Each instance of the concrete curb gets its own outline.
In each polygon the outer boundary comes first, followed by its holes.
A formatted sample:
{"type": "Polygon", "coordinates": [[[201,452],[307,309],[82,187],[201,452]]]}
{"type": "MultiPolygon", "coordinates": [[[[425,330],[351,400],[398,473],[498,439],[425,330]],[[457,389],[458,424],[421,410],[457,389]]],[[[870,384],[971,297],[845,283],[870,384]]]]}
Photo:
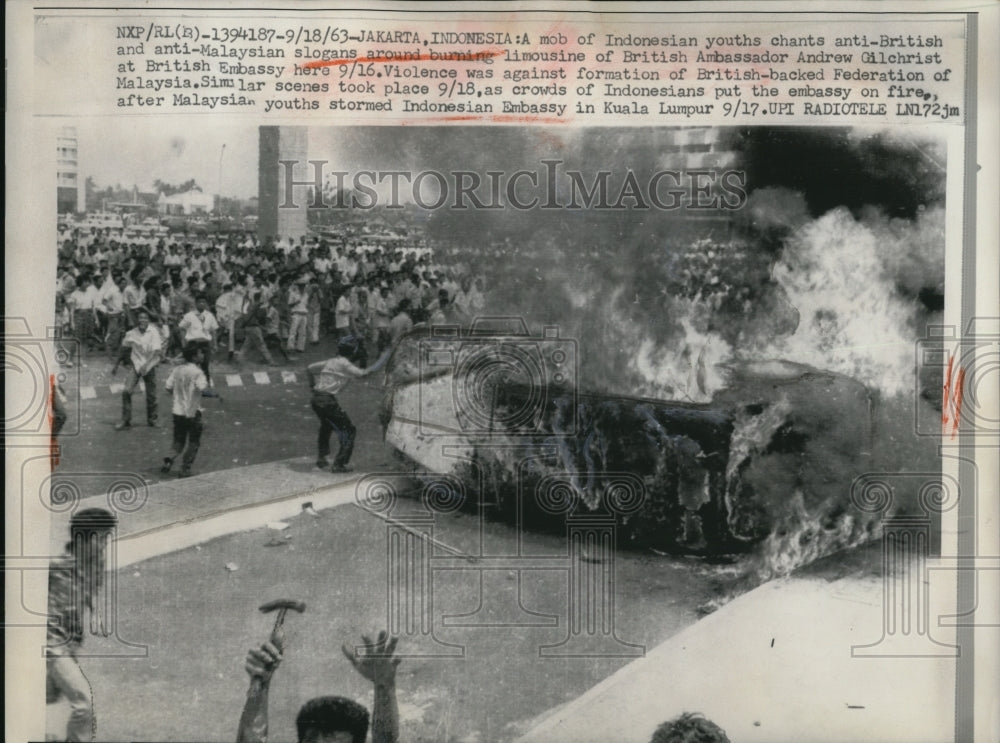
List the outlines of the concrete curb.
{"type": "Polygon", "coordinates": [[[254,504],[239,508],[227,509],[171,524],[165,525],[122,537],[118,541],[117,567],[122,568],[155,557],[182,550],[209,540],[239,532],[252,530],[272,521],[278,521],[299,515],[309,503],[317,511],[354,502],[355,487],[359,477],[323,489],[304,492],[278,498],[272,501],[254,504]]]}
{"type": "MultiPolygon", "coordinates": [[[[725,730],[730,740],[745,743],[872,740],[905,742],[951,740],[954,723],[954,658],[944,653],[923,657],[893,654],[889,642],[881,655],[855,655],[854,648],[868,647],[884,633],[882,579],[849,577],[831,583],[821,579],[793,577],[768,583],[743,595],[648,652],[646,656],[627,665],[574,700],[539,717],[517,743],[595,743],[612,740],[622,743],[647,743],[658,725],[685,712],[699,712],[725,730]]],[[[949,630],[941,629],[938,641],[948,642],[949,630]]]]}

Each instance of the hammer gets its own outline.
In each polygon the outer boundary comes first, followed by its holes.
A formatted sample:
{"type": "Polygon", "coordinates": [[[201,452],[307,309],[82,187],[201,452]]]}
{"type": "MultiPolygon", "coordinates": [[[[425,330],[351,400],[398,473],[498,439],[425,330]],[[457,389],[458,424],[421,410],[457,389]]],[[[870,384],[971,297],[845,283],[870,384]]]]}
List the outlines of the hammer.
{"type": "MultiPolygon", "coordinates": [[[[246,743],[252,740],[261,740],[258,728],[262,723],[258,719],[259,713],[262,708],[266,711],[266,691],[262,679],[258,676],[254,676],[251,680],[247,699],[239,725],[238,743],[246,743]]],[[[281,636],[281,629],[289,608],[303,614],[306,607],[305,603],[289,599],[278,599],[264,604],[259,607],[259,611],[266,614],[277,610],[276,620],[269,639],[271,643],[282,649],[283,643],[281,636]]],[[[263,739],[266,739],[266,718],[263,724],[263,739]]]]}
{"type": "Polygon", "coordinates": [[[303,613],[307,607],[304,602],[287,599],[278,599],[265,603],[259,607],[259,611],[266,614],[277,610],[278,613],[270,638],[271,643],[277,644],[275,641],[278,637],[288,610],[291,609],[299,613],[303,613]]]}

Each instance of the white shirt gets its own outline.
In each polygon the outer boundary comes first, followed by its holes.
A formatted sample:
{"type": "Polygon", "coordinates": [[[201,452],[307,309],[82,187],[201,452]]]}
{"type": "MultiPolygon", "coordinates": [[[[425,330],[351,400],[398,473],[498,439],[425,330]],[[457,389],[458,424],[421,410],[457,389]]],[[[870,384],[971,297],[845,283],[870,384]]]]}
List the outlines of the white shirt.
{"type": "Polygon", "coordinates": [[[380,293],[376,292],[369,298],[369,305],[372,311],[374,326],[377,328],[387,328],[390,321],[390,311],[386,299],[382,297],[380,293]]]}
{"type": "Polygon", "coordinates": [[[180,329],[184,332],[184,338],[185,342],[196,340],[213,340],[215,332],[220,328],[213,314],[207,310],[200,312],[196,310],[186,313],[179,324],[180,329]]]}
{"type": "Polygon", "coordinates": [[[243,301],[242,295],[237,294],[233,289],[220,295],[216,303],[216,312],[220,321],[226,323],[237,318],[242,313],[243,301]]]}
{"type": "Polygon", "coordinates": [[[145,298],[145,290],[133,284],[128,284],[124,290],[123,299],[125,305],[130,309],[136,310],[143,305],[145,298]]]}
{"type": "Polygon", "coordinates": [[[299,289],[297,285],[294,285],[289,292],[288,302],[293,314],[308,314],[308,292],[299,289]]]}
{"type": "Polygon", "coordinates": [[[131,358],[134,369],[141,374],[148,372],[147,368],[158,354],[162,346],[163,337],[151,323],[144,333],[137,327],[128,331],[121,344],[131,348],[131,358]]]}
{"type": "Polygon", "coordinates": [[[347,329],[350,325],[350,319],[352,312],[352,305],[348,297],[346,291],[338,298],[335,309],[335,326],[337,330],[347,329]]]}
{"type": "Polygon", "coordinates": [[[173,369],[170,373],[165,383],[166,390],[173,393],[172,414],[187,417],[195,417],[200,410],[201,391],[207,389],[207,380],[202,370],[195,363],[186,363],[173,369]]]}
{"type": "Polygon", "coordinates": [[[337,394],[346,384],[351,379],[363,376],[364,372],[342,356],[338,356],[325,361],[316,363],[309,366],[309,370],[314,376],[314,391],[330,394],[337,394]]]}
{"type": "Polygon", "coordinates": [[[79,310],[92,310],[96,308],[99,300],[99,295],[97,290],[91,285],[86,290],[78,289],[71,295],[70,301],[74,309],[79,310]]]}
{"type": "Polygon", "coordinates": [[[101,293],[102,297],[101,301],[105,312],[109,314],[120,314],[123,310],[123,299],[121,291],[114,283],[109,281],[106,286],[102,286],[101,293]]]}

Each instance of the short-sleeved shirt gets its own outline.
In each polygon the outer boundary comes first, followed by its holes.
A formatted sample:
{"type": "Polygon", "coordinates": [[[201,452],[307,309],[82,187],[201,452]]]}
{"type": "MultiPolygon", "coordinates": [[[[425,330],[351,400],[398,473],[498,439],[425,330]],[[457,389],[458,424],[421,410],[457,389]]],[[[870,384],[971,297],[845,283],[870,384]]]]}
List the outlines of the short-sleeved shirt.
{"type": "Polygon", "coordinates": [[[207,389],[207,380],[202,370],[196,365],[192,363],[186,363],[173,369],[165,382],[165,388],[173,393],[173,399],[172,414],[190,418],[195,417],[200,410],[201,391],[207,389]]]}
{"type": "Polygon", "coordinates": [[[352,305],[346,293],[343,293],[337,301],[335,309],[335,326],[337,330],[347,329],[350,325],[350,320],[352,313],[352,305]]]}
{"type": "Polygon", "coordinates": [[[364,375],[364,371],[358,368],[345,358],[341,356],[337,356],[322,362],[318,362],[309,366],[315,380],[313,391],[317,393],[323,393],[333,395],[339,393],[350,380],[364,375]]]}
{"type": "Polygon", "coordinates": [[[157,353],[162,348],[163,337],[151,323],[144,333],[137,327],[127,332],[121,344],[131,348],[131,359],[133,367],[137,371],[141,370],[150,365],[157,353]]]}
{"type": "Polygon", "coordinates": [[[189,312],[184,316],[179,324],[180,329],[184,332],[184,338],[185,342],[197,340],[210,340],[214,337],[214,333],[218,330],[219,326],[213,314],[206,309],[204,312],[193,311],[189,312]]]}

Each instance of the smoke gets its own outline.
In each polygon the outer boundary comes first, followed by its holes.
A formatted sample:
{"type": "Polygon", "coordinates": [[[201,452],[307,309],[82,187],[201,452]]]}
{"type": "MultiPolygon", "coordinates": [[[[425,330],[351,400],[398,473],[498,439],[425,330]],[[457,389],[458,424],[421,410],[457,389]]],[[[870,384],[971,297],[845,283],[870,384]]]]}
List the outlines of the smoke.
{"type": "MultiPolygon", "coordinates": [[[[736,414],[724,472],[727,527],[747,543],[758,543],[751,571],[757,581],[784,574],[823,555],[860,544],[877,536],[878,518],[850,507],[850,483],[857,474],[882,467],[889,472],[920,469],[933,454],[913,435],[914,345],[943,302],[945,230],[941,142],[814,129],[789,131],[751,130],[705,140],[734,150],[747,172],[749,197],[742,211],[710,214],[629,210],[434,212],[427,227],[439,261],[484,278],[489,314],[523,316],[534,331],[552,323],[579,345],[578,389],[601,395],[700,403],[736,414]],[[797,363],[824,372],[800,384],[797,363]],[[752,402],[753,413],[738,412],[752,402]]],[[[658,149],[657,130],[599,131],[560,140],[558,154],[570,168],[598,170],[592,163],[621,163],[641,174],[684,164],[658,149]]],[[[682,462],[702,460],[655,436],[656,453],[645,465],[663,493],[702,493],[708,480],[684,480],[682,462]]],[[[575,486],[586,503],[594,499],[583,475],[601,470],[605,458],[585,448],[564,468],[580,474],[575,486]]],[[[655,527],[678,518],[685,534],[701,501],[693,495],[671,504],[655,527]]],[[[625,415],[594,418],[604,444],[628,441],[625,415]]],[[[534,148],[511,146],[520,158],[551,156],[537,141],[534,148]]],[[[909,496],[899,492],[900,510],[906,510],[909,496]]]]}
{"type": "Polygon", "coordinates": [[[880,214],[858,222],[846,209],[838,208],[798,228],[790,235],[773,270],[773,278],[800,315],[796,332],[766,344],[757,351],[762,355],[786,358],[851,376],[889,397],[914,390],[912,352],[919,309],[915,298],[905,296],[898,288],[913,285],[918,274],[927,277],[926,267],[918,265],[923,256],[908,258],[905,251],[918,237],[927,244],[935,242],[943,255],[943,230],[930,232],[933,223],[943,227],[943,220],[932,219],[914,223],[897,220],[887,221],[880,214]]]}

